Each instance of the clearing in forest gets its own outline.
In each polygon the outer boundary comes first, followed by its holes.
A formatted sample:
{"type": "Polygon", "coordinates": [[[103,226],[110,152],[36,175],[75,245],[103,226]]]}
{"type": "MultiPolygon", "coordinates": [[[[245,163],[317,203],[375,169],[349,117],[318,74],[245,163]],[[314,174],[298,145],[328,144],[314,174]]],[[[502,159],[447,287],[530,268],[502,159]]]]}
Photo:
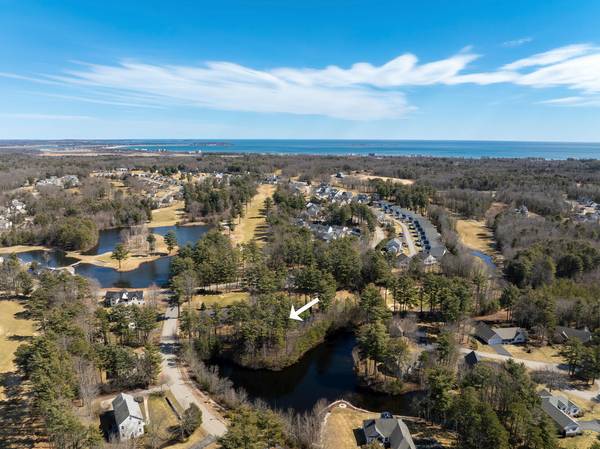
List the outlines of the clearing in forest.
{"type": "MultiPolygon", "coordinates": [[[[0,300],[0,374],[12,372],[15,368],[13,360],[15,351],[20,344],[34,334],[34,323],[30,320],[23,318],[24,308],[17,300],[0,300]]],[[[0,383],[0,399],[3,399],[4,389],[0,383]]]]}
{"type": "Polygon", "coordinates": [[[154,227],[168,226],[172,226],[177,224],[181,220],[184,213],[184,203],[183,199],[178,201],[174,201],[170,206],[162,208],[157,209],[152,211],[152,219],[150,225],[154,227]]]}
{"type": "Polygon", "coordinates": [[[463,244],[470,248],[492,255],[496,253],[493,235],[491,229],[488,228],[483,220],[466,220],[462,219],[456,221],[456,230],[458,233],[463,244]]]}
{"type": "Polygon", "coordinates": [[[272,196],[275,191],[275,186],[270,184],[262,184],[258,186],[256,194],[249,203],[240,222],[236,224],[234,229],[230,234],[232,242],[237,245],[249,242],[254,238],[260,243],[264,243],[266,228],[264,210],[264,204],[266,199],[272,196]]]}

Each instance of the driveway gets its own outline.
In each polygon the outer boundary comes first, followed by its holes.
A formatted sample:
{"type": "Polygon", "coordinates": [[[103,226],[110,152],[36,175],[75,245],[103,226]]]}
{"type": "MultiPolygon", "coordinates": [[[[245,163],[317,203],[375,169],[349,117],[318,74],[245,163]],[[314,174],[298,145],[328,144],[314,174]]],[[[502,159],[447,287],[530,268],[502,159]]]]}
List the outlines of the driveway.
{"type": "Polygon", "coordinates": [[[164,318],[160,342],[161,353],[163,358],[162,365],[162,372],[166,380],[167,385],[170,389],[176,399],[183,408],[187,408],[192,403],[196,404],[202,412],[202,427],[209,435],[213,435],[218,437],[224,435],[227,429],[225,424],[214,410],[206,404],[206,398],[198,391],[193,383],[185,378],[178,364],[176,352],[178,345],[178,331],[177,308],[174,306],[168,306],[164,318]]]}
{"type": "Polygon", "coordinates": [[[587,421],[578,421],[579,425],[580,425],[582,430],[587,430],[596,432],[600,433],[600,423],[596,420],[591,420],[587,421]]]}
{"type": "Polygon", "coordinates": [[[489,345],[491,348],[495,350],[497,354],[508,357],[512,357],[512,354],[502,345],[489,345]]]}
{"type": "Polygon", "coordinates": [[[402,228],[404,239],[407,245],[408,252],[408,256],[411,257],[415,256],[417,254],[417,250],[409,228],[407,224],[400,220],[395,219],[396,223],[398,223],[402,228]]]}

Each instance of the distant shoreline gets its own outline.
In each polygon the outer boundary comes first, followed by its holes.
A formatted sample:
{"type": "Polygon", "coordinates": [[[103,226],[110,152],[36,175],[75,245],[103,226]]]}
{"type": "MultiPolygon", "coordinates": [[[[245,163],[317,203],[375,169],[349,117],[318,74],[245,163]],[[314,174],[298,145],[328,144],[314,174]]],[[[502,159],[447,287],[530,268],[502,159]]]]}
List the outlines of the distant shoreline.
{"type": "Polygon", "coordinates": [[[416,140],[240,140],[233,139],[229,140],[159,140],[149,139],[147,140],[53,140],[43,141],[21,140],[10,140],[0,141],[0,152],[28,151],[47,156],[78,156],[143,155],[198,156],[202,154],[236,155],[255,154],[288,156],[382,157],[421,157],[479,159],[483,158],[564,160],[569,159],[600,159],[600,143],[570,142],[496,141],[416,140]]]}

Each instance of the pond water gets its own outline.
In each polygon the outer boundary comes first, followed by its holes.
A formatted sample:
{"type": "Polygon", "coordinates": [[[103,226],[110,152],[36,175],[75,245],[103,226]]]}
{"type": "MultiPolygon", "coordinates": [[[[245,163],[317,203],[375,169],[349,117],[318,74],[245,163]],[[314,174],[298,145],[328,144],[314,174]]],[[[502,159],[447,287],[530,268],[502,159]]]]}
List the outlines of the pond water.
{"type": "Polygon", "coordinates": [[[23,263],[30,263],[35,261],[42,266],[54,268],[62,267],[70,265],[78,261],[78,259],[67,256],[65,252],[58,250],[44,251],[46,250],[33,250],[26,252],[18,253],[17,256],[23,263]]]}
{"type": "MultiPolygon", "coordinates": [[[[173,226],[149,227],[152,232],[163,236],[172,229],[174,231],[179,245],[183,246],[187,244],[194,244],[209,228],[203,225],[192,225],[190,226],[173,226]]],[[[94,255],[103,254],[107,252],[112,252],[116,245],[121,242],[121,233],[128,228],[113,228],[99,231],[99,237],[97,245],[83,254],[94,255]]]]}
{"type": "MultiPolygon", "coordinates": [[[[75,266],[75,273],[84,276],[97,280],[101,288],[117,287],[122,288],[145,288],[154,284],[161,286],[168,282],[171,256],[165,256],[156,260],[142,263],[139,267],[133,270],[120,272],[110,267],[102,267],[87,263],[80,263],[75,266]]],[[[57,250],[48,251],[38,250],[26,251],[17,255],[21,261],[28,263],[34,260],[44,266],[55,267],[62,267],[74,264],[78,259],[66,256],[64,252],[57,250]]],[[[170,230],[174,230],[179,245],[193,244],[198,240],[208,231],[209,227],[202,225],[194,226],[168,226],[152,228],[153,232],[163,236],[170,230]]],[[[122,229],[109,229],[100,231],[99,241],[96,247],[84,254],[94,255],[112,251],[117,243],[121,241],[120,236],[122,229]]]]}
{"type": "Polygon", "coordinates": [[[359,407],[374,411],[388,411],[399,414],[411,415],[411,404],[416,392],[397,396],[378,394],[361,387],[353,366],[352,350],[356,343],[356,339],[352,333],[345,331],[333,335],[325,342],[307,353],[301,360],[292,366],[280,371],[256,370],[241,367],[229,361],[220,359],[213,362],[219,369],[221,375],[229,378],[235,386],[244,388],[251,399],[260,398],[272,407],[284,410],[291,408],[298,412],[310,410],[321,397],[331,401],[344,398],[359,407]]]}
{"type": "Polygon", "coordinates": [[[81,263],[75,266],[75,273],[96,280],[102,288],[118,287],[121,288],[145,288],[154,284],[161,286],[167,283],[169,279],[169,275],[171,256],[165,256],[153,261],[141,263],[138,268],[128,271],[121,271],[108,267],[102,267],[87,263],[81,263]]]}
{"type": "Polygon", "coordinates": [[[472,250],[470,254],[476,257],[477,257],[483,261],[484,263],[490,267],[495,270],[497,267],[495,263],[494,262],[492,257],[482,252],[476,250],[472,250]]]}

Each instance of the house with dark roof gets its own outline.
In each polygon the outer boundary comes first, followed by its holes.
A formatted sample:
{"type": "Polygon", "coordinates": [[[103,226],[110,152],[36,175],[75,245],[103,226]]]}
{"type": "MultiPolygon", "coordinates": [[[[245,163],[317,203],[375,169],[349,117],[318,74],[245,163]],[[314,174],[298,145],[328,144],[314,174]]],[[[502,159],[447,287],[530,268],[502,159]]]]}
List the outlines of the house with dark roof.
{"type": "Polygon", "coordinates": [[[141,305],[145,304],[144,297],[144,292],[141,290],[132,291],[122,290],[120,291],[107,291],[105,295],[105,305],[108,307],[113,307],[117,305],[141,305]]]}
{"type": "Polygon", "coordinates": [[[364,434],[366,443],[370,443],[374,441],[381,443],[384,447],[392,449],[416,449],[409,430],[404,422],[398,418],[380,418],[374,419],[364,420],[362,429],[364,434]]]}
{"type": "Polygon", "coordinates": [[[478,364],[481,360],[480,356],[474,351],[471,351],[471,352],[465,355],[464,357],[464,361],[467,366],[471,368],[478,364]]]}
{"type": "Polygon", "coordinates": [[[542,399],[541,408],[552,420],[560,433],[565,436],[572,436],[580,434],[582,430],[579,423],[571,417],[554,405],[549,396],[542,399]]]}
{"type": "Polygon", "coordinates": [[[113,410],[120,440],[127,440],[138,437],[144,434],[144,429],[145,421],[140,406],[130,394],[120,393],[112,402],[113,410]]]}
{"type": "Polygon", "coordinates": [[[527,332],[523,329],[519,327],[511,327],[505,328],[495,327],[491,327],[484,323],[479,323],[475,328],[475,336],[488,345],[513,344],[525,343],[527,340],[527,332]]]}
{"type": "Polygon", "coordinates": [[[581,408],[564,396],[557,395],[553,395],[545,389],[544,389],[539,392],[539,396],[543,399],[548,399],[550,403],[563,412],[568,415],[572,417],[576,417],[581,416],[583,412],[581,408]]]}
{"type": "Polygon", "coordinates": [[[557,343],[565,343],[570,340],[575,339],[579,339],[583,343],[589,343],[592,339],[592,334],[586,326],[582,329],[570,328],[572,327],[556,326],[553,336],[553,341],[557,343]]]}

